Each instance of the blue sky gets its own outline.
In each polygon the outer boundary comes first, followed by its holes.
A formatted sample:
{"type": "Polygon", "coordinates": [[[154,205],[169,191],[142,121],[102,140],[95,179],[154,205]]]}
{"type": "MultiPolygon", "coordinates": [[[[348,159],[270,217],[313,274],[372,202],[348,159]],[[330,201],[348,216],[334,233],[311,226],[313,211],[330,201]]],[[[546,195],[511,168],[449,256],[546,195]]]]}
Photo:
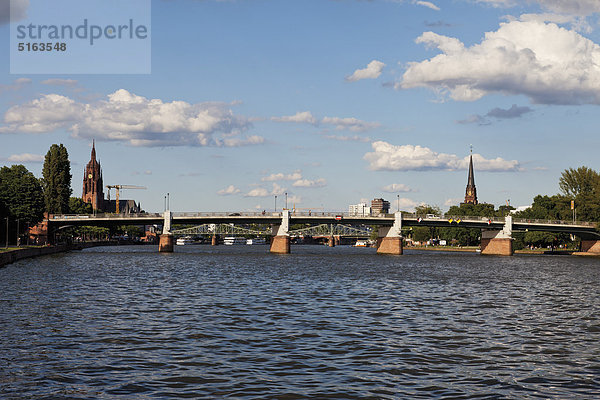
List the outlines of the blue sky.
{"type": "MultiPolygon", "coordinates": [[[[0,65],[0,165],[23,163],[39,177],[44,155],[52,143],[63,143],[68,148],[72,164],[74,196],[81,196],[82,171],[89,158],[92,138],[103,168],[105,184],[130,184],[147,186],[148,190],[123,192],[124,197],[139,200],[147,211],[162,211],[164,194],[170,192],[172,208],[177,211],[220,211],[273,209],[275,194],[280,208],[287,191],[290,207],[347,211],[347,205],[381,196],[408,211],[422,202],[446,209],[464,199],[469,148],[472,144],[479,201],[496,204],[529,205],[536,194],[557,194],[559,173],[566,168],[584,165],[599,170],[596,153],[600,140],[596,132],[600,99],[600,3],[595,0],[537,0],[513,2],[509,0],[388,1],[324,0],[234,0],[228,1],[152,0],[151,74],[127,74],[9,74],[10,30],[5,3],[0,8],[0,51],[6,55],[0,65]]],[[[24,18],[51,3],[41,0],[18,0],[13,4],[24,18]]]]}

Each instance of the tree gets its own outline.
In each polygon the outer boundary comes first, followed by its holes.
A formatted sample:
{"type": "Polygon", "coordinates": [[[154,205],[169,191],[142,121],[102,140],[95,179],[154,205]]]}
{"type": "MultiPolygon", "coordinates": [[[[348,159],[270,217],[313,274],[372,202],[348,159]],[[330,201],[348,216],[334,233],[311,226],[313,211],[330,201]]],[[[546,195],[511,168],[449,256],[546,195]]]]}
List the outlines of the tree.
{"type": "Polygon", "coordinates": [[[1,167],[0,172],[0,211],[3,219],[8,218],[14,221],[19,220],[19,231],[29,226],[35,225],[43,219],[44,209],[44,202],[42,189],[38,179],[22,165],[14,165],[10,167],[1,167]]]}
{"type": "Polygon", "coordinates": [[[559,186],[562,192],[565,196],[573,198],[578,196],[580,194],[591,193],[597,189],[600,183],[600,174],[594,170],[585,166],[583,166],[576,169],[570,168],[562,172],[559,182],[559,186]]]}
{"type": "Polygon", "coordinates": [[[424,227],[420,227],[416,226],[418,227],[413,227],[412,239],[419,242],[423,242],[427,241],[433,237],[432,230],[435,228],[424,227]]]}
{"type": "Polygon", "coordinates": [[[439,238],[451,242],[455,241],[458,244],[462,246],[472,246],[480,244],[481,229],[476,228],[454,227],[442,227],[438,229],[439,238]]]}
{"type": "Polygon", "coordinates": [[[496,215],[496,212],[494,208],[494,205],[485,203],[473,204],[469,204],[463,203],[459,206],[451,206],[445,216],[475,216],[492,217],[496,215]]]}
{"type": "Polygon", "coordinates": [[[81,198],[75,197],[70,197],[69,202],[69,213],[76,214],[92,214],[93,212],[92,204],[84,202],[81,198]]]}
{"type": "Polygon", "coordinates": [[[53,144],[46,154],[42,172],[43,177],[42,180],[46,210],[49,213],[56,213],[60,214],[68,212],[69,208],[69,199],[72,193],[71,184],[71,172],[67,149],[61,144],[59,145],[53,144]]]}
{"type": "Polygon", "coordinates": [[[425,204],[422,204],[422,205],[415,207],[415,214],[420,215],[425,215],[429,214],[440,215],[442,214],[441,210],[439,207],[425,204]]]}

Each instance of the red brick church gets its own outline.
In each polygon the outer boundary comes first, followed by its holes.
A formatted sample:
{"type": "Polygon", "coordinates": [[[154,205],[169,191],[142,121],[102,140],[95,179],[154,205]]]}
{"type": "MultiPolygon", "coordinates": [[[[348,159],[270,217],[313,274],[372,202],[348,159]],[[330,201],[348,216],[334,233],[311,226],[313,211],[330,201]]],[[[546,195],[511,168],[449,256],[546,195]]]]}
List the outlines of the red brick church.
{"type": "Polygon", "coordinates": [[[90,160],[85,167],[83,179],[83,191],[82,198],[84,202],[92,204],[93,209],[98,210],[104,210],[104,202],[103,183],[102,172],[100,164],[96,159],[95,141],[93,141],[90,160]]]}

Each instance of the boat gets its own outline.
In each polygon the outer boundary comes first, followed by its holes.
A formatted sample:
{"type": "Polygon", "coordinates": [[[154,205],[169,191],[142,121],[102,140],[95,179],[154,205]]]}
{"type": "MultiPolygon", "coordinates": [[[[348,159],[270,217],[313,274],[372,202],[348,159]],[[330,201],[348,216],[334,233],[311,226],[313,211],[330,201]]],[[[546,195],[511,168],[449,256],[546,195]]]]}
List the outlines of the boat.
{"type": "Polygon", "coordinates": [[[231,245],[246,244],[246,239],[242,237],[225,237],[223,242],[225,246],[226,245],[231,245]]]}
{"type": "Polygon", "coordinates": [[[177,238],[176,243],[176,245],[190,245],[194,243],[192,237],[188,236],[183,236],[185,237],[181,237],[177,238]]]}
{"type": "Polygon", "coordinates": [[[251,238],[246,240],[246,244],[249,245],[262,245],[266,244],[266,240],[263,238],[251,238]]]}
{"type": "Polygon", "coordinates": [[[367,240],[357,240],[355,244],[354,243],[354,247],[369,247],[369,244],[367,240]]]}

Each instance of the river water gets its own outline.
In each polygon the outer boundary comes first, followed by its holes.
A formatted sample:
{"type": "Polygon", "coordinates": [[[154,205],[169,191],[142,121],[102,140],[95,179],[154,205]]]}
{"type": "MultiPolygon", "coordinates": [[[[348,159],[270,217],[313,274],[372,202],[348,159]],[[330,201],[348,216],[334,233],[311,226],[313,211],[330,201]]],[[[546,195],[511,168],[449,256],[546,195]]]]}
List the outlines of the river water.
{"type": "Polygon", "coordinates": [[[174,254],[158,254],[155,247],[103,247],[18,262],[0,269],[0,398],[14,399],[144,399],[167,398],[320,399],[479,398],[503,399],[592,398],[600,396],[600,259],[555,256],[484,257],[477,254],[406,251],[404,256],[375,255],[374,249],[315,246],[293,246],[291,255],[271,255],[266,246],[178,246],[174,254]]]}

